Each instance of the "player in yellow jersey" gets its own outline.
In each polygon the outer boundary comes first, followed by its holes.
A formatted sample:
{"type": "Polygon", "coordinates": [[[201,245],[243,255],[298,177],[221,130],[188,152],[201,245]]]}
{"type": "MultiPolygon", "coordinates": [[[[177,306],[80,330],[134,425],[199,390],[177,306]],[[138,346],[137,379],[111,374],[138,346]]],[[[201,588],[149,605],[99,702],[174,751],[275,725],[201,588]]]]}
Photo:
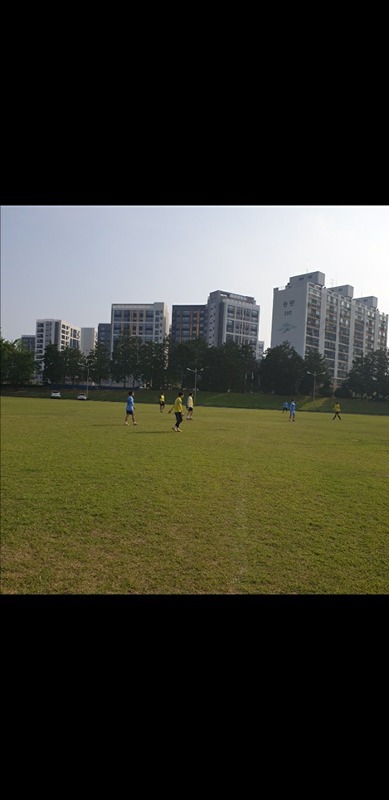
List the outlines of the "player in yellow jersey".
{"type": "Polygon", "coordinates": [[[183,419],[183,406],[182,404],[183,392],[180,390],[173,406],[168,412],[169,414],[174,411],[176,419],[176,425],[171,429],[177,432],[182,432],[179,427],[183,419]]]}
{"type": "Polygon", "coordinates": [[[338,401],[334,406],[333,408],[334,414],[333,420],[337,417],[341,420],[340,414],[341,410],[341,407],[338,401]]]}

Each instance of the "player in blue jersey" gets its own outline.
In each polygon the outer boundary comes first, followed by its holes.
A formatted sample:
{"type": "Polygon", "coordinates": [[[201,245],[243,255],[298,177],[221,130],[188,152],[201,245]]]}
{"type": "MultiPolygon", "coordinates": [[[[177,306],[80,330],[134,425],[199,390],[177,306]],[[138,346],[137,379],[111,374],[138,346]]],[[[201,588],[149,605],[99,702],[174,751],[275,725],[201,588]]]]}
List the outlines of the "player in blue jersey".
{"type": "Polygon", "coordinates": [[[131,417],[133,425],[137,425],[136,421],[135,420],[135,407],[133,393],[130,389],[128,395],[126,407],[125,425],[128,425],[128,418],[131,417]]]}
{"type": "Polygon", "coordinates": [[[295,399],[292,399],[289,405],[289,420],[295,421],[295,416],[296,404],[294,400],[295,399]]]}

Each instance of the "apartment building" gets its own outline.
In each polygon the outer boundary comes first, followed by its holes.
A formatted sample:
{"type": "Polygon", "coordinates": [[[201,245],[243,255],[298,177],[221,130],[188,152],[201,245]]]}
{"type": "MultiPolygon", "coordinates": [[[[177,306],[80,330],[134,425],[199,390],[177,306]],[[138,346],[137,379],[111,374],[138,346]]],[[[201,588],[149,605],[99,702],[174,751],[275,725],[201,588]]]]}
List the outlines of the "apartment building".
{"type": "Polygon", "coordinates": [[[258,361],[262,360],[262,359],[264,355],[264,341],[259,341],[257,342],[256,355],[256,360],[258,361]]]}
{"type": "Polygon", "coordinates": [[[167,307],[164,303],[156,302],[149,304],[112,304],[111,309],[111,330],[110,353],[112,353],[114,341],[122,334],[128,333],[132,336],[136,336],[140,338],[144,344],[149,341],[161,343],[169,331],[169,317],[167,307]]]}
{"type": "Polygon", "coordinates": [[[35,349],[36,359],[39,363],[43,362],[45,348],[49,344],[55,344],[58,350],[62,350],[67,347],[80,349],[81,331],[80,327],[77,327],[66,321],[59,319],[38,319],[36,322],[36,338],[35,349]]]}
{"type": "Polygon", "coordinates": [[[256,304],[255,298],[218,290],[209,294],[207,305],[206,322],[206,339],[208,346],[219,347],[226,342],[233,341],[239,345],[248,344],[252,346],[253,350],[257,355],[259,348],[258,338],[259,334],[260,306],[256,304]]]}
{"type": "Polygon", "coordinates": [[[279,345],[286,341],[303,357],[311,352],[318,352],[325,357],[334,388],[338,387],[346,378],[355,358],[378,349],[385,349],[387,345],[388,325],[388,315],[380,312],[378,308],[378,299],[373,296],[353,298],[354,288],[349,285],[325,288],[325,274],[319,271],[309,273],[290,277],[287,286],[273,289],[273,307],[271,341],[271,348],[279,345]]]}
{"type": "Polygon", "coordinates": [[[97,339],[97,333],[95,328],[81,327],[81,331],[80,346],[81,352],[86,356],[88,356],[90,352],[94,350],[97,339]]]}
{"type": "Polygon", "coordinates": [[[207,306],[205,305],[173,305],[172,310],[171,337],[173,341],[180,342],[185,342],[193,339],[205,337],[205,323],[207,306]]]}
{"type": "Polygon", "coordinates": [[[111,343],[111,323],[99,323],[98,326],[97,340],[98,344],[103,344],[107,349],[110,353],[111,343]]]}
{"type": "Polygon", "coordinates": [[[35,352],[35,345],[36,339],[35,335],[22,335],[21,338],[21,342],[23,346],[26,350],[33,351],[35,352]]]}

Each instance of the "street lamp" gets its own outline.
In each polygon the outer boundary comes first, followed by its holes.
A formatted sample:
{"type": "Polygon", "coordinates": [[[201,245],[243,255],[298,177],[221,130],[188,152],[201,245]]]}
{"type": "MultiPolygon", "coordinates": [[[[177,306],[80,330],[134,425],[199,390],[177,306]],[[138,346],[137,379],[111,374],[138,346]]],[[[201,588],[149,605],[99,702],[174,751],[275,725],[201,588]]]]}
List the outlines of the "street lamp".
{"type": "Polygon", "coordinates": [[[195,375],[195,384],[194,388],[195,396],[195,403],[197,406],[197,375],[203,371],[203,369],[199,369],[197,368],[193,369],[189,368],[187,368],[186,367],[187,371],[193,372],[195,375]]]}
{"type": "Polygon", "coordinates": [[[314,379],[313,386],[313,401],[315,401],[316,389],[316,376],[326,374],[323,372],[316,372],[318,371],[313,372],[307,371],[307,374],[313,375],[314,379]]]}

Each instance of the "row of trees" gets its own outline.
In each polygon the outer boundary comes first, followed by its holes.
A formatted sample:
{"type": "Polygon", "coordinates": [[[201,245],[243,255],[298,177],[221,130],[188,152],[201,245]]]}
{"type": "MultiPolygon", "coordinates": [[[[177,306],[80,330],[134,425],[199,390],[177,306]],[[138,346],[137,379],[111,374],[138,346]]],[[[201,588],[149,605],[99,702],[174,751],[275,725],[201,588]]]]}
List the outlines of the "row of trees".
{"type": "MultiPolygon", "coordinates": [[[[314,374],[317,394],[332,395],[331,381],[325,359],[318,352],[302,357],[287,342],[267,350],[261,362],[256,362],[251,346],[228,342],[219,347],[208,347],[204,340],[198,339],[179,344],[167,336],[162,343],[149,342],[143,344],[140,338],[124,334],[115,340],[112,356],[104,345],[98,343],[86,358],[79,350],[67,348],[59,352],[53,344],[47,345],[44,356],[43,382],[55,384],[93,382],[99,385],[109,379],[126,387],[142,383],[155,388],[194,385],[194,371],[201,389],[205,391],[258,391],[283,395],[308,394],[312,392],[314,374]]],[[[389,397],[389,350],[379,350],[354,360],[352,368],[341,389],[335,390],[340,396],[355,394],[363,396],[389,397]]],[[[16,385],[30,383],[37,368],[34,353],[23,348],[20,339],[13,343],[0,339],[1,357],[1,382],[16,385]]]]}
{"type": "Polygon", "coordinates": [[[389,349],[384,350],[378,350],[354,360],[352,368],[342,388],[343,395],[356,395],[380,398],[384,399],[389,397],[389,349]]]}
{"type": "Polygon", "coordinates": [[[15,386],[28,384],[31,382],[33,375],[36,370],[35,359],[35,355],[33,351],[26,350],[22,344],[21,339],[14,342],[10,342],[0,337],[0,378],[2,384],[10,384],[15,386]]]}

